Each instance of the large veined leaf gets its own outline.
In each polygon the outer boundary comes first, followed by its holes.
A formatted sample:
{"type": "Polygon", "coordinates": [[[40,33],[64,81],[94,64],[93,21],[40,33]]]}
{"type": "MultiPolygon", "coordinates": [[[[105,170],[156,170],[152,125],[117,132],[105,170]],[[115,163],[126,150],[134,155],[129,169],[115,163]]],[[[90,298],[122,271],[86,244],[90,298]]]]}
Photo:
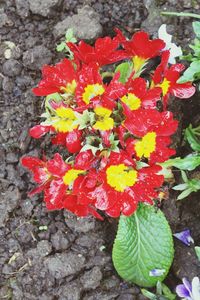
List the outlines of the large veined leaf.
{"type": "Polygon", "coordinates": [[[150,287],[155,286],[158,280],[163,281],[167,274],[172,263],[174,254],[173,240],[171,230],[163,213],[159,210],[157,210],[152,206],[141,204],[137,211],[131,217],[121,216],[119,222],[117,235],[114,243],[112,256],[114,265],[119,275],[125,280],[144,287],[150,287]],[[156,276],[151,276],[157,272],[156,276]]]}

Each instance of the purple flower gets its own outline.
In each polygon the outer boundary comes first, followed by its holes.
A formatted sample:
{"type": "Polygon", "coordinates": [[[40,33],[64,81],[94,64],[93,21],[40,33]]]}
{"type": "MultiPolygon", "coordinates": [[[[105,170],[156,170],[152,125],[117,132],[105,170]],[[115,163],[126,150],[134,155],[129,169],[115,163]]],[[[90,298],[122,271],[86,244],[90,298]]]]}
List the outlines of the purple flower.
{"type": "Polygon", "coordinates": [[[165,272],[165,269],[154,269],[149,272],[149,276],[156,277],[162,276],[165,272]]]}
{"type": "Polygon", "coordinates": [[[183,278],[182,280],[183,284],[178,285],[176,288],[176,292],[179,297],[183,299],[190,300],[200,300],[200,282],[198,277],[194,277],[191,284],[186,278],[183,278]]]}
{"type": "Polygon", "coordinates": [[[190,230],[188,229],[186,230],[185,230],[181,232],[173,234],[174,236],[188,246],[190,246],[190,243],[194,243],[194,241],[192,237],[191,238],[190,230]]]}

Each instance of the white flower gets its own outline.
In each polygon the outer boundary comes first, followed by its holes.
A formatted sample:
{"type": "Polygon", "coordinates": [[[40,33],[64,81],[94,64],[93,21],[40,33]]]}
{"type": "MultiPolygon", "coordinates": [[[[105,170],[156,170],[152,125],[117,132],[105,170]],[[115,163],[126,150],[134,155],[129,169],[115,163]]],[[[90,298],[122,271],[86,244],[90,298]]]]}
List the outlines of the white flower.
{"type": "Polygon", "coordinates": [[[199,300],[200,298],[200,281],[198,277],[194,277],[192,281],[192,299],[195,300],[199,300]]]}
{"type": "Polygon", "coordinates": [[[166,24],[162,24],[159,29],[158,32],[158,37],[164,41],[166,45],[166,46],[164,50],[169,50],[170,52],[169,63],[173,64],[177,62],[176,61],[175,58],[180,56],[182,55],[182,51],[180,45],[179,47],[174,43],[170,42],[172,41],[172,35],[168,34],[166,30],[166,24]]]}

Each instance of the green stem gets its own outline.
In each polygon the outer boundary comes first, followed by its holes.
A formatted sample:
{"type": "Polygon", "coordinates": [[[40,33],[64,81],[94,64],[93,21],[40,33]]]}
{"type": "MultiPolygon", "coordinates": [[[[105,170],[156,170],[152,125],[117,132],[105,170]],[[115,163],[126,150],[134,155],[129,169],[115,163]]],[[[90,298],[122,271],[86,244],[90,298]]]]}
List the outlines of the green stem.
{"type": "Polygon", "coordinates": [[[200,15],[199,14],[189,13],[179,12],[181,13],[175,12],[161,12],[161,15],[167,16],[171,16],[184,17],[190,17],[200,19],[200,15]]]}
{"type": "Polygon", "coordinates": [[[113,77],[114,76],[114,72],[112,72],[106,71],[108,72],[103,72],[102,75],[103,78],[108,77],[113,77]]]}

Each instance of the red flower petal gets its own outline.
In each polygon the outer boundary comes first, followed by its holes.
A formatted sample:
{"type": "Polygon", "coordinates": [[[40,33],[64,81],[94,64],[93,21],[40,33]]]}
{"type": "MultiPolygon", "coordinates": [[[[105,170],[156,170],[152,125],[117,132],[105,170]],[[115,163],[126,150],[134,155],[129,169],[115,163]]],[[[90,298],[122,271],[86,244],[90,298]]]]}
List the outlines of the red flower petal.
{"type": "Polygon", "coordinates": [[[71,83],[75,78],[76,80],[76,73],[73,65],[71,61],[65,58],[54,66],[43,65],[42,72],[43,79],[39,82],[38,87],[37,87],[33,89],[33,93],[38,96],[45,96],[56,92],[60,92],[61,87],[66,87],[67,83],[71,83]]]}
{"type": "Polygon", "coordinates": [[[52,180],[48,188],[48,189],[45,190],[44,200],[46,204],[47,209],[59,209],[63,208],[63,200],[66,190],[67,189],[65,184],[64,184],[62,179],[58,179],[60,180],[52,180]]]}
{"type": "Polygon", "coordinates": [[[182,84],[177,84],[174,86],[172,91],[173,95],[177,97],[182,99],[189,98],[194,95],[194,94],[196,90],[194,86],[193,86],[189,83],[186,83],[182,84]]]}
{"type": "Polygon", "coordinates": [[[37,126],[32,127],[29,131],[29,135],[34,138],[36,139],[40,138],[46,134],[46,133],[50,131],[51,127],[52,126],[35,125],[37,126]]]}
{"type": "Polygon", "coordinates": [[[91,168],[95,168],[98,160],[98,158],[94,156],[90,150],[86,150],[88,151],[85,151],[78,153],[75,159],[75,163],[74,165],[76,169],[80,169],[87,170],[91,168]]]}
{"type": "Polygon", "coordinates": [[[21,158],[21,164],[25,167],[32,171],[33,171],[37,168],[42,167],[44,167],[45,163],[45,162],[40,159],[36,157],[29,156],[25,156],[21,158]]]}
{"type": "Polygon", "coordinates": [[[71,153],[76,153],[80,151],[82,147],[81,145],[82,141],[82,131],[78,130],[73,130],[72,132],[68,132],[66,136],[66,146],[67,150],[71,153]]]}
{"type": "Polygon", "coordinates": [[[52,144],[60,145],[65,146],[66,146],[66,139],[67,133],[58,132],[51,140],[52,144]]]}
{"type": "Polygon", "coordinates": [[[52,159],[47,162],[47,168],[49,172],[50,173],[55,176],[62,177],[65,173],[69,168],[69,166],[63,161],[62,156],[58,153],[56,153],[52,159]]]}

